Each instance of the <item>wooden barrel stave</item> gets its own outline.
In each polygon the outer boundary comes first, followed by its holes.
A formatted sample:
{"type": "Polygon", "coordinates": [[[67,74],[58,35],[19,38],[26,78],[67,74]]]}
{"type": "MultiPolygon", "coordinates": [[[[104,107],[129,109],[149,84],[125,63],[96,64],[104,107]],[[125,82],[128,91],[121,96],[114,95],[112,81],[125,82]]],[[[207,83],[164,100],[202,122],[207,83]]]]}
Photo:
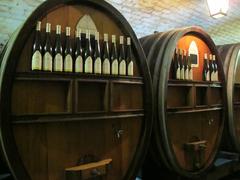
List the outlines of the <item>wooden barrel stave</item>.
{"type": "Polygon", "coordinates": [[[235,46],[229,45],[224,48],[222,47],[218,47],[218,50],[222,57],[223,64],[224,68],[225,77],[227,77],[226,75],[228,74],[228,70],[227,68],[229,65],[230,61],[229,60],[231,55],[232,57],[232,54],[226,52],[228,52],[228,51],[232,52],[234,47],[235,46]]]}

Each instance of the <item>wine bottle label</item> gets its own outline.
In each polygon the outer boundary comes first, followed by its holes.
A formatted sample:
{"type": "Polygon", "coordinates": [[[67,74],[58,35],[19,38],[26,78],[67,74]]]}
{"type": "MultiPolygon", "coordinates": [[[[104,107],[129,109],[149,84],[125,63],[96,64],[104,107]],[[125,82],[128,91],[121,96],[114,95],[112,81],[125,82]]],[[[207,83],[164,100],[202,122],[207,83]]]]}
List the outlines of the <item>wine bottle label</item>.
{"type": "Polygon", "coordinates": [[[210,77],[209,70],[206,74],[206,81],[210,81],[210,77]]]}
{"type": "Polygon", "coordinates": [[[66,36],[70,36],[70,34],[71,28],[70,27],[66,27],[66,36]]]}
{"type": "Polygon", "coordinates": [[[184,69],[183,67],[180,71],[180,79],[184,80],[184,69]]]}
{"type": "Polygon", "coordinates": [[[111,64],[112,75],[118,75],[118,61],[116,58],[114,61],[113,59],[112,66],[111,64]]]}
{"type": "Polygon", "coordinates": [[[218,71],[216,71],[215,74],[215,81],[219,81],[218,76],[218,71]]]}
{"type": "Polygon", "coordinates": [[[61,34],[61,25],[56,25],[56,34],[61,34]]]}
{"type": "Polygon", "coordinates": [[[213,71],[212,74],[213,74],[212,77],[212,81],[216,81],[216,71],[213,71]]]}
{"type": "Polygon", "coordinates": [[[214,80],[217,81],[218,81],[218,71],[216,71],[214,76],[214,80]]]}
{"type": "Polygon", "coordinates": [[[128,73],[127,73],[129,76],[133,76],[133,61],[131,61],[128,65],[128,73]]]}
{"type": "Polygon", "coordinates": [[[126,75],[126,64],[125,60],[122,60],[119,65],[119,75],[126,75]]]}
{"type": "Polygon", "coordinates": [[[178,67],[176,73],[176,79],[180,79],[180,67],[178,67]]]}
{"type": "Polygon", "coordinates": [[[46,71],[52,71],[52,55],[48,52],[47,51],[44,55],[43,60],[43,70],[46,71]]]}
{"type": "Polygon", "coordinates": [[[41,21],[38,21],[37,24],[36,29],[37,31],[41,31],[41,21]]]}
{"type": "Polygon", "coordinates": [[[32,57],[32,68],[31,66],[32,70],[42,70],[42,56],[40,52],[41,51],[36,50],[38,51],[35,51],[32,57]]]}
{"type": "Polygon", "coordinates": [[[188,71],[189,73],[188,69],[184,71],[184,79],[187,80],[189,79],[188,71]]]}
{"type": "Polygon", "coordinates": [[[76,35],[76,37],[81,38],[81,29],[79,28],[77,28],[76,35]]]}
{"type": "Polygon", "coordinates": [[[120,36],[120,44],[121,44],[125,43],[122,41],[124,41],[124,37],[122,36],[120,36]]]}
{"type": "Polygon", "coordinates": [[[63,70],[63,60],[62,55],[58,53],[58,55],[57,53],[54,59],[54,71],[58,71],[62,72],[63,70]]]}
{"type": "Polygon", "coordinates": [[[110,63],[109,59],[105,58],[103,62],[103,74],[110,74],[110,63]]]}
{"type": "Polygon", "coordinates": [[[102,69],[101,64],[101,59],[99,57],[95,60],[94,65],[94,73],[99,74],[101,74],[101,67],[102,69]]]}
{"type": "Polygon", "coordinates": [[[214,81],[215,81],[215,77],[214,79],[215,75],[215,72],[212,72],[210,75],[211,79],[209,80],[214,81]]]}
{"type": "Polygon", "coordinates": [[[75,64],[75,72],[79,72],[82,73],[83,71],[83,60],[82,56],[78,56],[76,59],[75,64]]]}
{"type": "Polygon", "coordinates": [[[91,56],[87,57],[87,59],[85,61],[84,68],[84,72],[87,73],[92,73],[93,69],[93,65],[92,67],[93,62],[91,56]]]}
{"type": "Polygon", "coordinates": [[[65,55],[64,64],[64,71],[67,72],[73,72],[73,62],[72,57],[69,53],[66,57],[65,55]]]}
{"type": "Polygon", "coordinates": [[[191,68],[188,73],[189,77],[188,79],[191,80],[193,80],[193,72],[191,68]]]}

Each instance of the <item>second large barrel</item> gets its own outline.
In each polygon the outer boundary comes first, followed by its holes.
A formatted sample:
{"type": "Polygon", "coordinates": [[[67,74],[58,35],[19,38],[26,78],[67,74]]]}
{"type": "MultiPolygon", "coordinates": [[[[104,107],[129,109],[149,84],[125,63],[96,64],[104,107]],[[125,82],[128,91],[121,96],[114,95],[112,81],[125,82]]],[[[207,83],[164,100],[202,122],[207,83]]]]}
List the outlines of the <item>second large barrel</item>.
{"type": "Polygon", "coordinates": [[[155,124],[153,130],[151,152],[154,160],[161,168],[162,164],[170,170],[184,176],[191,177],[198,176],[205,172],[212,164],[219,146],[223,129],[225,112],[226,108],[224,102],[226,97],[224,88],[225,83],[221,61],[214,43],[209,36],[200,27],[189,27],[162,33],[157,33],[144,37],[140,39],[147,57],[152,77],[155,101],[155,124]],[[183,49],[188,51],[188,58],[191,65],[193,79],[177,80],[174,77],[173,65],[174,53],[176,49],[183,49]],[[204,81],[202,75],[204,67],[204,57],[205,53],[208,57],[211,55],[216,55],[216,65],[218,74],[213,81],[204,81]]]}
{"type": "Polygon", "coordinates": [[[227,122],[225,128],[226,128],[224,132],[225,132],[222,143],[222,149],[225,150],[240,153],[240,131],[239,129],[240,125],[239,121],[240,97],[240,66],[239,62],[240,58],[240,44],[230,44],[226,45],[218,46],[218,51],[222,58],[227,87],[226,86],[227,96],[227,101],[228,109],[227,122]]]}

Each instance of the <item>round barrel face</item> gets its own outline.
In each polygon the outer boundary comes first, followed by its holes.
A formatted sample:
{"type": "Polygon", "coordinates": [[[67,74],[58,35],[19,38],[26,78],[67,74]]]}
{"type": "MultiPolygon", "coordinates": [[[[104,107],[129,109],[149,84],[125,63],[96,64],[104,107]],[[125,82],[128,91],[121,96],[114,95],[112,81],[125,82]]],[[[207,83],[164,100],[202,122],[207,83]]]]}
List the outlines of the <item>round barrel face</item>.
{"type": "MultiPolygon", "coordinates": [[[[187,75],[179,71],[179,77],[177,77],[174,68],[175,61],[179,62],[179,58],[173,57],[172,64],[169,75],[166,96],[166,125],[167,133],[170,149],[171,152],[167,152],[175,161],[175,165],[181,172],[199,172],[203,169],[206,169],[212,161],[215,155],[219,142],[219,136],[221,136],[223,119],[223,98],[222,71],[218,69],[218,74],[210,80],[203,78],[204,68],[204,54],[207,54],[208,64],[214,63],[209,59],[210,55],[216,55],[214,51],[213,53],[207,45],[209,44],[196,35],[192,34],[187,34],[182,37],[179,40],[176,47],[177,57],[181,57],[183,70],[187,63],[190,62],[192,73],[192,77],[191,79],[188,73],[190,72],[187,68],[186,71],[188,71],[187,75]],[[184,55],[186,58],[186,63],[184,66],[184,55]]],[[[219,59],[215,59],[219,68],[220,66],[219,59]]]]}
{"type": "MultiPolygon", "coordinates": [[[[104,2],[88,1],[82,4],[75,1],[68,1],[72,3],[57,3],[48,8],[48,1],[35,11],[42,16],[31,18],[23,27],[19,35],[26,33],[22,37],[18,37],[11,56],[6,62],[13,66],[5,70],[14,75],[9,81],[9,93],[6,97],[8,109],[1,110],[3,114],[5,110],[10,114],[6,117],[4,125],[12,131],[7,133],[2,132],[3,138],[11,140],[10,144],[14,144],[11,149],[7,145],[3,148],[7,155],[8,163],[17,179],[41,180],[45,179],[54,180],[75,179],[87,179],[95,177],[100,177],[107,180],[113,180],[132,179],[136,172],[144,154],[144,144],[150,135],[151,113],[151,91],[150,78],[143,54],[138,42],[129,25],[123,24],[126,20],[122,17],[117,17],[118,13],[111,13],[117,10],[107,9],[112,7],[104,2]],[[68,25],[71,29],[70,39],[74,48],[74,35],[79,22],[85,15],[90,16],[100,35],[100,43],[103,43],[103,33],[109,34],[109,44],[111,44],[111,35],[116,35],[118,45],[120,36],[124,36],[126,44],[126,37],[131,37],[132,43],[133,76],[120,76],[55,72],[31,71],[32,50],[35,32],[35,24],[40,20],[42,25],[41,35],[44,40],[46,23],[51,23],[51,35],[52,47],[54,45],[56,25],[62,25],[62,45],[65,41],[65,29],[68,25]],[[18,157],[14,163],[11,153],[18,157]],[[31,28],[25,26],[31,24],[31,28]]],[[[9,80],[5,76],[5,81],[9,80]]]]}

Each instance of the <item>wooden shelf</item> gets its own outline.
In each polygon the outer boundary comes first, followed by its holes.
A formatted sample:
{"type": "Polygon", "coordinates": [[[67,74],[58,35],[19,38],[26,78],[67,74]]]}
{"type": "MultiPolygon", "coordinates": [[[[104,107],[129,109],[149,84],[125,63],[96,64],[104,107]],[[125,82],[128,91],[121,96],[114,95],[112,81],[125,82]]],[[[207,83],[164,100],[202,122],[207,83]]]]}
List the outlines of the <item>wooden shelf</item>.
{"type": "Polygon", "coordinates": [[[122,81],[126,82],[127,81],[140,82],[144,81],[142,77],[130,76],[123,76],[105,75],[87,74],[75,73],[57,72],[37,72],[31,71],[33,72],[25,72],[17,73],[15,79],[18,80],[59,80],[57,81],[66,80],[78,79],[81,80],[89,80],[96,81],[107,80],[122,81]]]}
{"type": "Polygon", "coordinates": [[[204,88],[205,86],[205,88],[209,87],[209,84],[195,84],[193,85],[197,88],[204,88]]]}
{"type": "Polygon", "coordinates": [[[115,112],[138,111],[144,109],[143,106],[143,88],[142,84],[130,83],[111,83],[110,90],[111,88],[110,95],[110,111],[115,112]]]}
{"type": "Polygon", "coordinates": [[[180,83],[168,82],[168,86],[170,87],[173,86],[171,87],[181,86],[192,87],[193,85],[194,84],[190,83],[180,82],[182,83],[178,82],[180,83]]]}
{"type": "Polygon", "coordinates": [[[71,122],[84,121],[93,120],[112,119],[120,119],[129,118],[140,117],[144,117],[144,115],[143,111],[138,111],[140,112],[124,113],[115,113],[107,114],[101,113],[89,116],[89,114],[86,114],[86,116],[82,115],[83,116],[75,115],[65,115],[65,116],[61,114],[57,115],[40,115],[42,116],[37,115],[17,116],[13,116],[12,119],[12,123],[15,124],[25,124],[44,123],[50,123],[67,122],[71,122]]]}
{"type": "Polygon", "coordinates": [[[233,102],[233,105],[236,106],[240,106],[240,102],[233,102]]]}
{"type": "Polygon", "coordinates": [[[221,88],[223,86],[219,83],[215,83],[208,85],[212,88],[221,88]]]}
{"type": "Polygon", "coordinates": [[[167,107],[170,108],[185,108],[193,107],[194,104],[193,99],[194,94],[193,87],[191,86],[186,86],[179,85],[175,86],[170,86],[168,87],[167,100],[167,107]],[[174,99],[173,97],[174,95],[174,99]]]}
{"type": "Polygon", "coordinates": [[[207,108],[191,109],[184,109],[186,110],[180,109],[175,109],[175,110],[174,112],[171,108],[172,111],[169,111],[169,109],[167,109],[167,114],[181,114],[192,113],[205,112],[214,111],[218,111],[223,109],[223,107],[210,107],[212,108],[207,108]]]}
{"type": "Polygon", "coordinates": [[[208,105],[204,104],[205,105],[195,105],[196,110],[198,108],[208,108],[208,105]]]}
{"type": "Polygon", "coordinates": [[[192,85],[199,86],[209,86],[213,87],[211,86],[221,87],[222,82],[217,82],[201,81],[195,81],[179,80],[169,79],[168,81],[168,85],[171,86],[194,86],[192,85]]]}
{"type": "Polygon", "coordinates": [[[11,108],[12,114],[18,116],[18,115],[39,114],[68,114],[72,113],[73,109],[72,102],[73,98],[72,89],[73,84],[72,81],[29,81],[24,80],[22,81],[16,81],[13,86],[12,91],[12,104],[11,108]]]}
{"type": "Polygon", "coordinates": [[[119,113],[117,112],[121,113],[132,112],[139,112],[144,110],[142,109],[124,109],[120,110],[122,109],[117,110],[113,110],[115,109],[111,110],[111,112],[114,112],[119,113]]]}
{"type": "Polygon", "coordinates": [[[239,83],[234,85],[233,98],[233,103],[235,104],[236,103],[240,103],[240,84],[239,83]]]}
{"type": "Polygon", "coordinates": [[[170,111],[175,111],[182,110],[193,109],[193,106],[181,106],[177,107],[167,107],[167,110],[170,111]]]}
{"type": "Polygon", "coordinates": [[[109,92],[108,81],[104,80],[97,80],[99,81],[91,80],[86,80],[84,79],[83,81],[79,80],[75,81],[76,82],[75,87],[75,94],[74,98],[75,106],[75,112],[79,113],[83,112],[87,112],[91,114],[92,110],[94,112],[98,112],[98,111],[102,112],[106,112],[108,110],[109,92]]]}
{"type": "Polygon", "coordinates": [[[234,87],[239,88],[240,88],[240,83],[234,83],[234,87]]]}
{"type": "Polygon", "coordinates": [[[168,109],[168,110],[173,111],[177,110],[176,111],[184,109],[191,109],[191,106],[196,108],[197,109],[216,107],[222,106],[222,87],[221,82],[211,82],[195,81],[173,80],[169,80],[168,88],[168,92],[169,94],[167,99],[168,109]],[[175,97],[173,100],[172,97],[173,93],[175,97]]]}
{"type": "Polygon", "coordinates": [[[208,99],[208,102],[210,106],[217,106],[223,104],[222,89],[221,87],[211,86],[210,87],[210,91],[208,99]]]}
{"type": "Polygon", "coordinates": [[[195,107],[204,107],[208,106],[208,99],[209,95],[208,86],[202,85],[198,85],[196,86],[195,87],[195,107]]]}
{"type": "Polygon", "coordinates": [[[92,114],[112,112],[137,112],[142,111],[143,107],[142,106],[143,102],[142,98],[143,84],[143,77],[114,76],[108,75],[83,74],[48,72],[27,72],[23,73],[17,73],[15,84],[19,87],[16,92],[22,92],[22,94],[16,93],[16,98],[14,98],[14,102],[17,98],[20,105],[13,108],[15,116],[49,115],[57,115],[62,112],[62,115],[74,113],[75,114],[92,114]],[[28,99],[33,99],[36,103],[35,99],[43,92],[45,92],[46,98],[41,101],[32,105],[22,102],[31,102],[29,101],[23,101],[21,97],[26,97],[28,99]],[[47,101],[53,97],[57,97],[57,100],[50,103],[47,101]],[[23,92],[19,89],[24,89],[25,86],[29,87],[26,92],[23,92]],[[56,109],[59,104],[64,107],[56,109]],[[135,96],[140,97],[136,100],[133,100],[135,96]],[[111,108],[109,111],[109,104],[111,101],[111,108]],[[55,91],[47,91],[52,88],[55,91]],[[67,102],[67,107],[63,106],[67,102]],[[22,107],[19,111],[18,106],[22,107]],[[59,94],[50,94],[57,92],[59,94]],[[35,108],[35,106],[40,107],[42,108],[35,108]],[[57,85],[57,88],[53,88],[57,85]],[[39,89],[43,89],[40,92],[39,89]]]}
{"type": "Polygon", "coordinates": [[[221,104],[211,104],[208,106],[213,107],[223,107],[223,105],[221,104]]]}

